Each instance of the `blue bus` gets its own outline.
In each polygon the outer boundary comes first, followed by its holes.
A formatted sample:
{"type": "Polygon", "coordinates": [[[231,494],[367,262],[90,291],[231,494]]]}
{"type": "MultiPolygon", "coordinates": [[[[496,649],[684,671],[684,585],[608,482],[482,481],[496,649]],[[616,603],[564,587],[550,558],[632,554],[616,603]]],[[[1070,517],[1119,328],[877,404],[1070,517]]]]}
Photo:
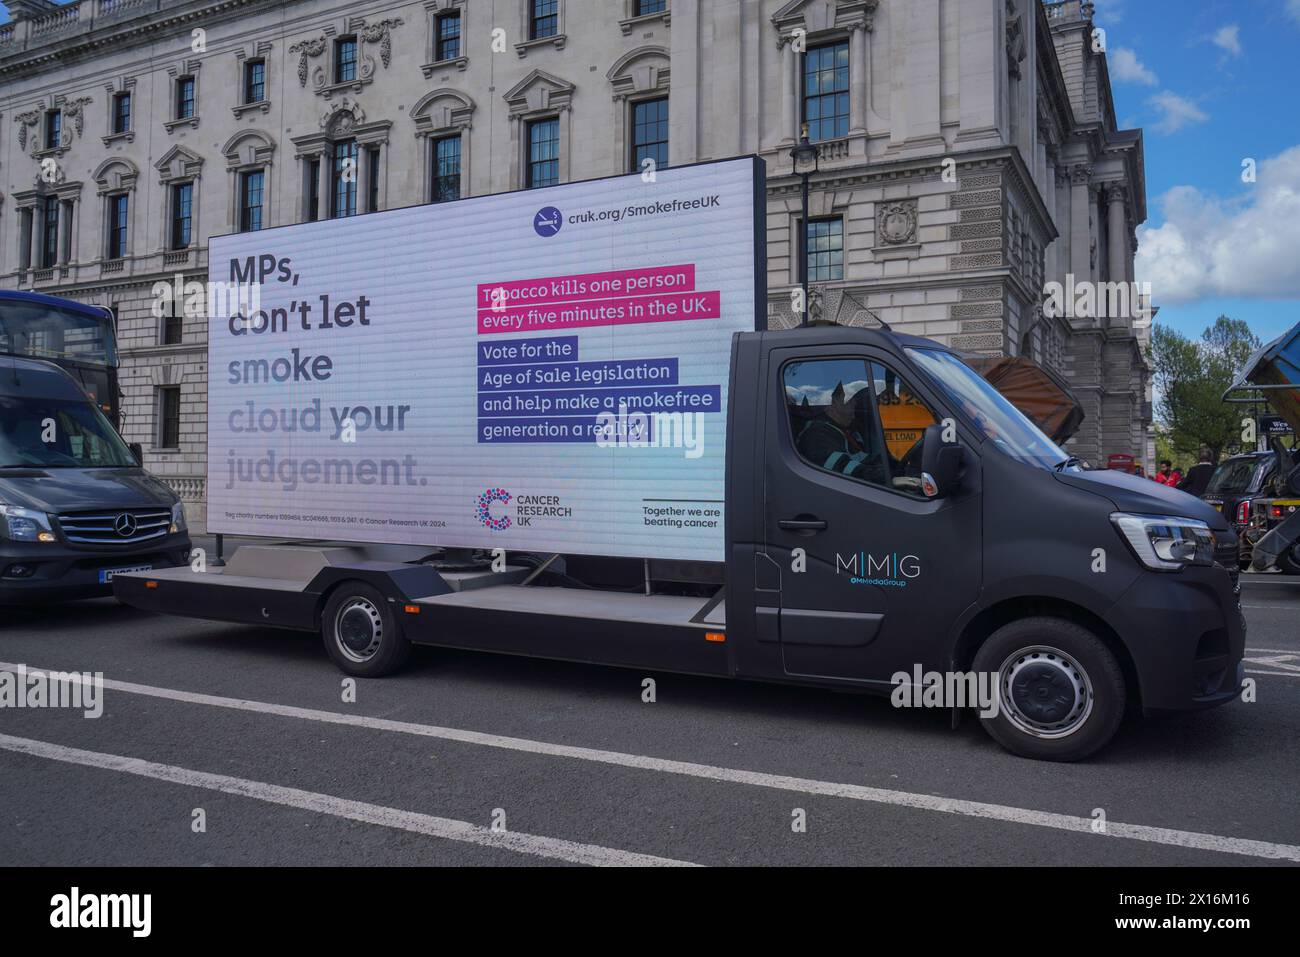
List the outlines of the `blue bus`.
{"type": "Polygon", "coordinates": [[[116,428],[121,429],[117,347],[114,315],[106,308],[32,292],[0,290],[0,353],[47,360],[68,371],[116,428]]]}

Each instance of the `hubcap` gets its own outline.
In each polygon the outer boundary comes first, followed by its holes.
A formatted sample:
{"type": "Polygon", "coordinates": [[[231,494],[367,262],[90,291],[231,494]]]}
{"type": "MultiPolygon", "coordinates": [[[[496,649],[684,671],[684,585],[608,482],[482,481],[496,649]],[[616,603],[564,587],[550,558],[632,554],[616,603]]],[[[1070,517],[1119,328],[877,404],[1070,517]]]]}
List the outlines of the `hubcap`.
{"type": "Polygon", "coordinates": [[[999,670],[1000,705],[1007,719],[1021,731],[1041,738],[1062,738],[1077,731],[1087,720],[1093,707],[1093,690],[1087,673],[1073,658],[1058,649],[1046,646],[1033,646],[1016,652],[1006,659],[999,670]]]}
{"type": "Polygon", "coordinates": [[[378,608],[367,599],[359,597],[348,600],[339,608],[335,621],[336,644],[345,657],[359,663],[367,661],[377,652],[383,638],[383,620],[378,608]]]}

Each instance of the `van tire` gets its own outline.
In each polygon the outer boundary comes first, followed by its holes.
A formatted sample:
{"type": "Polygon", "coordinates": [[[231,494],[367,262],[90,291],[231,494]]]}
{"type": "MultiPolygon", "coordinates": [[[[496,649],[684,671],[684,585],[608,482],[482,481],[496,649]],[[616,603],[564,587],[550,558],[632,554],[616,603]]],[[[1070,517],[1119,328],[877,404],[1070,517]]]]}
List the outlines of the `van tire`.
{"type": "Polygon", "coordinates": [[[998,714],[980,719],[985,730],[1004,748],[1024,757],[1065,762],[1082,760],[1108,743],[1119,728],[1125,714],[1126,692],[1123,670],[1112,652],[1092,631],[1070,620],[1051,617],[1032,617],[1012,622],[996,630],[979,648],[972,666],[975,673],[994,673],[999,691],[998,714]]]}
{"type": "Polygon", "coordinates": [[[338,585],[330,595],[321,616],[321,634],[327,653],[342,671],[355,677],[376,678],[398,671],[409,658],[412,648],[411,643],[402,634],[390,602],[378,589],[361,581],[349,581],[338,585]]]}

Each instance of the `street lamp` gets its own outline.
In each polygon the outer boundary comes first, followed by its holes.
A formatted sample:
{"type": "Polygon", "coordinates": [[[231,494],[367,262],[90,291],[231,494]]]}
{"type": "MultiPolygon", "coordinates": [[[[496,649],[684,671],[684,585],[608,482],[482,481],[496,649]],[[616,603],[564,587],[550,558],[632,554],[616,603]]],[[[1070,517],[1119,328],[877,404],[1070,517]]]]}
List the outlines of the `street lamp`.
{"type": "Polygon", "coordinates": [[[794,173],[802,178],[802,216],[801,225],[803,240],[798,246],[800,253],[799,274],[803,295],[803,306],[800,325],[806,325],[809,312],[808,250],[807,241],[809,230],[809,190],[810,176],[818,171],[819,153],[818,148],[809,142],[809,125],[802,123],[800,140],[790,150],[794,173]]]}

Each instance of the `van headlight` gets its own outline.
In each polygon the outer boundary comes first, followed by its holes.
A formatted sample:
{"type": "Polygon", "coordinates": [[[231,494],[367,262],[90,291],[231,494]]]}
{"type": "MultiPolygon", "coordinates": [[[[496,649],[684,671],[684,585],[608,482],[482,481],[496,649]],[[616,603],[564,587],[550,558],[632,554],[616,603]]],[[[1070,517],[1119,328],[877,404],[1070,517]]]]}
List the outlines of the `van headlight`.
{"type": "Polygon", "coordinates": [[[186,530],[186,522],[184,508],[182,503],[178,501],[172,506],[171,510],[172,514],[169,532],[173,534],[181,532],[186,530]]]}
{"type": "Polygon", "coordinates": [[[1142,563],[1152,570],[1176,571],[1187,565],[1213,565],[1215,545],[1213,533],[1205,522],[1194,519],[1170,516],[1156,516],[1125,513],[1113,513],[1111,520],[1142,563]]]}
{"type": "Polygon", "coordinates": [[[0,537],[19,542],[38,542],[51,543],[58,540],[52,529],[48,515],[43,512],[19,507],[0,504],[0,537]]]}

